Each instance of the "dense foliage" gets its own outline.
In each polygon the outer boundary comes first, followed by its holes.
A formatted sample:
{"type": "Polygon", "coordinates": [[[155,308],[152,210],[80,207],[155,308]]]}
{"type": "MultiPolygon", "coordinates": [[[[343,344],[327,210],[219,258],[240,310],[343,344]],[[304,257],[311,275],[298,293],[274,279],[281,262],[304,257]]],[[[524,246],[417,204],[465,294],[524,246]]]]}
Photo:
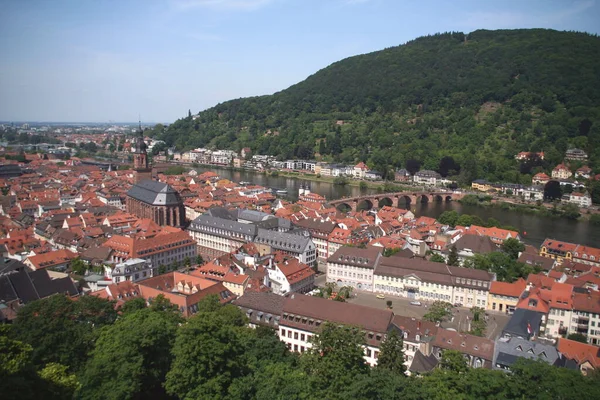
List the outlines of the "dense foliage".
{"type": "Polygon", "coordinates": [[[492,180],[530,183],[532,174],[542,169],[547,171],[562,160],[568,147],[582,148],[590,154],[590,167],[600,167],[600,66],[600,41],[597,36],[582,33],[532,29],[522,30],[475,31],[469,34],[454,32],[418,38],[403,45],[339,61],[309,77],[304,81],[273,95],[228,101],[193,116],[180,119],[165,129],[161,126],[150,133],[181,149],[202,146],[239,149],[250,146],[255,153],[276,155],[282,158],[317,158],[351,163],[362,160],[385,175],[394,167],[436,169],[443,175],[459,176],[463,184],[479,177],[492,180]],[[545,159],[519,163],[513,157],[520,151],[545,151],[545,159]]]}
{"type": "Polygon", "coordinates": [[[402,338],[394,331],[383,341],[378,367],[370,368],[363,357],[364,334],[360,328],[323,323],[321,333],[312,337],[313,348],[300,355],[291,353],[271,328],[250,329],[246,325],[246,318],[236,306],[220,305],[215,295],[199,302],[199,313],[185,321],[164,298],[152,303],[150,307],[139,301],[121,311],[116,320],[105,313],[114,303],[99,299],[74,302],[60,296],[33,302],[20,311],[14,328],[0,326],[0,388],[5,399],[227,399],[238,400],[307,399],[523,399],[590,399],[600,393],[600,378],[596,373],[586,378],[577,371],[554,367],[541,362],[523,361],[516,364],[512,374],[484,369],[470,369],[459,352],[448,351],[443,354],[439,369],[418,378],[404,376],[402,338]],[[51,338],[56,338],[56,326],[65,325],[65,341],[73,340],[73,327],[69,320],[83,326],[82,330],[96,339],[87,342],[87,351],[81,351],[80,347],[35,340],[46,325],[51,338]],[[30,336],[23,327],[31,327],[33,332],[30,336]],[[45,361],[61,359],[65,364],[45,361]]]}

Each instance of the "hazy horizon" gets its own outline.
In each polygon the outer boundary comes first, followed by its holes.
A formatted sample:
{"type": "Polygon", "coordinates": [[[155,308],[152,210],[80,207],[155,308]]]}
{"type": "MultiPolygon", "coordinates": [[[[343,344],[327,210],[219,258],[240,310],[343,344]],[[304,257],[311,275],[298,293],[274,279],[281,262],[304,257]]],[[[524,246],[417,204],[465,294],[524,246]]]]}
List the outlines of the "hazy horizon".
{"type": "Polygon", "coordinates": [[[443,1],[402,2],[389,0],[135,0],[109,3],[60,0],[54,2],[9,0],[0,4],[0,106],[0,120],[25,122],[104,123],[111,121],[137,121],[139,115],[146,125],[159,121],[170,123],[190,112],[195,113],[231,99],[269,94],[286,89],[334,62],[353,56],[399,45],[421,36],[449,31],[471,32],[480,29],[544,28],[600,34],[600,7],[597,1],[508,1],[492,3],[467,0],[451,3],[443,1]]]}

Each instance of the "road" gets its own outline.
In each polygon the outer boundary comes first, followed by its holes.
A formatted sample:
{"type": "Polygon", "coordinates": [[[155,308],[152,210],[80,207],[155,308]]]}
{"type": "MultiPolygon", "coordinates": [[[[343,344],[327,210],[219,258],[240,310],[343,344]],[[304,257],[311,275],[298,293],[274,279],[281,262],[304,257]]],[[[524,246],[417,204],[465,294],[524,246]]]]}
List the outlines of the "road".
{"type": "MultiPolygon", "coordinates": [[[[431,302],[420,300],[422,304],[421,306],[410,305],[410,299],[388,296],[384,299],[378,299],[375,293],[354,289],[351,299],[347,302],[381,309],[386,309],[388,300],[392,300],[392,310],[395,314],[420,319],[428,312],[428,306],[431,302]]],[[[451,320],[442,322],[441,327],[448,329],[454,329],[459,332],[468,332],[470,327],[469,321],[472,317],[470,310],[464,307],[455,307],[453,311],[453,316],[451,320]]],[[[499,335],[511,316],[501,313],[494,313],[487,310],[488,320],[486,332],[486,337],[493,340],[499,335]]],[[[318,276],[315,280],[316,286],[324,286],[326,279],[326,274],[318,276]]]]}

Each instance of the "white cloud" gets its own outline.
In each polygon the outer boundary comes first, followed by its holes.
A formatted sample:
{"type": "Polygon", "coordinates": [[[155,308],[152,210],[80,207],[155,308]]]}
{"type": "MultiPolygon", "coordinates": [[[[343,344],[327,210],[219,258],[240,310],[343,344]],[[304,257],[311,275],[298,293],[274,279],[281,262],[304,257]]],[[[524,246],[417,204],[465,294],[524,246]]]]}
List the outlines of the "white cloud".
{"type": "Polygon", "coordinates": [[[172,0],[175,7],[181,10],[196,8],[207,8],[238,11],[249,11],[258,9],[271,3],[274,0],[172,0]]]}

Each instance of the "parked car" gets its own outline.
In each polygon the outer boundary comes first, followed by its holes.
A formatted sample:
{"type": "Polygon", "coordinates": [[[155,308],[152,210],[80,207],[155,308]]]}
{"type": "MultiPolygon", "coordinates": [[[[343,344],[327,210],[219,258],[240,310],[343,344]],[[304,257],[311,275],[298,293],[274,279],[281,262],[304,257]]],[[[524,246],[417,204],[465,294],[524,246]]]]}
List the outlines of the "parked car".
{"type": "Polygon", "coordinates": [[[385,296],[383,294],[379,294],[375,296],[377,297],[375,298],[381,299],[385,299],[385,296]]]}
{"type": "Polygon", "coordinates": [[[410,304],[416,306],[420,306],[423,304],[419,301],[411,301],[410,304]]]}
{"type": "Polygon", "coordinates": [[[456,302],[458,303],[454,303],[454,307],[462,307],[462,303],[456,302]]]}

